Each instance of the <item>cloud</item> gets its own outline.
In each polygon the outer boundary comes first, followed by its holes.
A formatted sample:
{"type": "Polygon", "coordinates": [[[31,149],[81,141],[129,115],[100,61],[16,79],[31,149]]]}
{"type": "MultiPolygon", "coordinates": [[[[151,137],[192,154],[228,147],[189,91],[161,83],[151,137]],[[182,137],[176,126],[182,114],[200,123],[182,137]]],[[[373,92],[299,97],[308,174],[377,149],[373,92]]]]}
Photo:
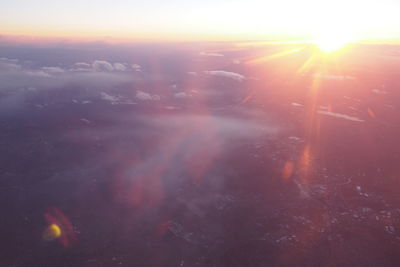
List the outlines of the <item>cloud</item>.
{"type": "Polygon", "coordinates": [[[168,115],[141,113],[120,113],[118,114],[109,114],[115,119],[113,125],[106,125],[99,127],[86,127],[70,129],[65,133],[66,137],[72,140],[78,140],[85,142],[93,142],[94,136],[100,141],[105,152],[97,155],[92,164],[97,166],[110,161],[117,162],[113,153],[121,148],[121,151],[127,151],[131,145],[140,153],[135,144],[153,142],[150,150],[143,150],[145,157],[134,161],[134,164],[121,164],[121,168],[118,168],[118,179],[109,182],[118,182],[118,194],[112,195],[112,200],[134,205],[153,198],[158,199],[158,183],[154,184],[155,180],[168,185],[165,189],[172,188],[179,188],[176,183],[182,184],[182,177],[188,179],[212,173],[209,186],[206,191],[195,195],[198,200],[188,202],[188,208],[200,215],[205,214],[202,210],[209,210],[204,205],[221,208],[221,202],[233,201],[231,197],[218,195],[215,190],[224,190],[224,175],[215,175],[214,165],[220,154],[229,151],[235,152],[235,140],[250,140],[276,134],[278,127],[261,122],[253,122],[246,119],[239,119],[235,117],[219,116],[206,114],[202,115],[194,114],[168,115]],[[143,194],[131,202],[133,190],[138,185],[143,194]],[[211,202],[206,198],[213,198],[211,202]]]}
{"type": "Polygon", "coordinates": [[[324,115],[332,116],[334,117],[343,119],[358,122],[363,122],[365,121],[356,117],[351,116],[344,114],[336,113],[328,111],[323,110],[319,110],[318,113],[324,115]]]}
{"type": "Polygon", "coordinates": [[[136,95],[136,99],[137,98],[140,100],[146,101],[148,100],[152,100],[152,96],[149,94],[142,91],[137,91],[136,95]]]}
{"type": "Polygon", "coordinates": [[[85,68],[89,69],[93,66],[91,64],[83,62],[78,62],[74,64],[75,67],[80,68],[85,68]]]}
{"type": "Polygon", "coordinates": [[[21,65],[19,64],[17,59],[0,58],[0,71],[12,71],[19,70],[21,69],[21,65]]]}
{"type": "Polygon", "coordinates": [[[114,63],[113,66],[116,71],[125,71],[127,70],[127,66],[125,64],[121,63],[114,63]]]}
{"type": "Polygon", "coordinates": [[[117,84],[133,82],[136,78],[128,73],[128,68],[126,64],[117,62],[113,64],[106,61],[96,60],[91,64],[84,62],[75,62],[71,67],[63,68],[59,66],[38,66],[33,62],[20,61],[16,59],[3,58],[0,58],[0,90],[11,90],[22,89],[30,87],[35,87],[39,89],[52,88],[59,88],[71,84],[78,86],[82,86],[88,89],[101,89],[99,90],[109,89],[117,84]]]}
{"type": "Polygon", "coordinates": [[[161,100],[161,97],[158,95],[152,95],[148,93],[138,90],[136,93],[136,98],[143,101],[149,101],[153,100],[156,101],[161,100]]]}
{"type": "Polygon", "coordinates": [[[116,96],[111,95],[104,92],[101,93],[101,98],[104,100],[114,102],[114,101],[118,101],[120,98],[116,96]]]}
{"type": "Polygon", "coordinates": [[[125,97],[120,96],[116,96],[108,94],[109,93],[102,92],[100,95],[102,100],[109,101],[112,105],[123,104],[136,104],[136,103],[125,97]]]}
{"type": "Polygon", "coordinates": [[[90,124],[92,122],[90,120],[83,118],[82,118],[79,120],[87,124],[90,124]]]}
{"type": "Polygon", "coordinates": [[[92,66],[95,71],[102,72],[110,72],[114,70],[114,68],[112,64],[106,61],[99,60],[95,60],[92,64],[92,66]]]}
{"type": "Polygon", "coordinates": [[[92,65],[88,63],[82,62],[78,62],[73,65],[73,67],[69,70],[71,71],[78,72],[82,72],[93,71],[92,65]]]}
{"type": "Polygon", "coordinates": [[[210,75],[224,77],[233,79],[238,81],[242,81],[246,79],[245,76],[242,75],[237,73],[220,70],[217,70],[213,71],[204,71],[203,73],[207,75],[210,75]]]}
{"type": "MultiPolygon", "coordinates": [[[[121,63],[117,62],[113,63],[107,61],[101,60],[96,60],[91,64],[90,64],[83,62],[78,62],[74,64],[70,71],[81,72],[93,71],[100,72],[108,72],[117,71],[121,72],[128,71],[128,67],[126,63],[121,63]]],[[[140,68],[139,64],[135,67],[140,69],[140,68]]]]}
{"type": "Polygon", "coordinates": [[[0,62],[16,63],[18,63],[19,60],[17,59],[11,59],[3,57],[0,57],[0,62]]]}
{"type": "Polygon", "coordinates": [[[138,90],[136,94],[136,98],[143,101],[149,101],[153,100],[157,101],[161,99],[160,96],[156,95],[152,95],[148,93],[138,90]]]}
{"type": "Polygon", "coordinates": [[[32,87],[40,89],[53,88],[53,89],[60,88],[71,83],[77,86],[83,86],[89,89],[101,89],[102,90],[111,88],[118,84],[132,82],[136,79],[133,76],[126,72],[98,72],[91,69],[83,69],[80,71],[77,69],[64,69],[57,67],[45,67],[33,68],[28,65],[24,65],[12,63],[7,63],[3,64],[4,60],[0,62],[0,90],[14,90],[32,87]]]}
{"type": "Polygon", "coordinates": [[[141,72],[142,68],[139,64],[132,64],[131,67],[134,71],[141,72]]]}
{"type": "Polygon", "coordinates": [[[223,57],[224,55],[219,53],[209,52],[200,52],[200,55],[203,56],[219,57],[223,57]]]}
{"type": "Polygon", "coordinates": [[[302,107],[305,105],[298,103],[294,102],[290,104],[293,106],[298,107],[302,107]]]}

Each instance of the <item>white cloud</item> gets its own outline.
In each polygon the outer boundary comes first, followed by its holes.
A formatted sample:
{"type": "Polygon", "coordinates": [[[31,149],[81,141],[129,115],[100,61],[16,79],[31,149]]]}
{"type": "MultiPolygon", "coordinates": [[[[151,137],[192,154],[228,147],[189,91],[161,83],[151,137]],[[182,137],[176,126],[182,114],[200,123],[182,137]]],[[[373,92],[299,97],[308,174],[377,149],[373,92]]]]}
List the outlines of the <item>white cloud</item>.
{"type": "Polygon", "coordinates": [[[78,62],[73,65],[78,68],[84,68],[89,69],[93,66],[91,64],[83,62],[78,62]]]}
{"type": "Polygon", "coordinates": [[[136,99],[137,98],[140,100],[145,100],[143,101],[152,100],[152,96],[149,94],[145,92],[141,91],[137,91],[136,95],[136,99]]]}
{"type": "Polygon", "coordinates": [[[207,75],[210,75],[224,77],[234,79],[238,81],[242,81],[246,79],[245,76],[242,75],[237,73],[225,71],[220,70],[216,70],[214,71],[204,71],[203,73],[207,75]]]}
{"type": "MultiPolygon", "coordinates": [[[[115,62],[116,63],[111,63],[107,61],[101,60],[96,60],[91,64],[90,64],[83,62],[78,62],[74,64],[72,69],[69,71],[80,72],[94,71],[101,72],[122,71],[127,71],[129,66],[125,63],[115,62]]],[[[136,64],[136,66],[132,65],[132,67],[135,71],[140,70],[140,66],[136,64]]]]}
{"type": "Polygon", "coordinates": [[[142,67],[138,64],[132,64],[131,66],[134,71],[140,72],[142,69],[142,67]]]}
{"type": "Polygon", "coordinates": [[[123,104],[137,104],[135,103],[129,99],[121,96],[116,96],[108,94],[104,92],[102,92],[101,95],[101,97],[103,100],[111,102],[112,105],[123,104]]]}
{"type": "Polygon", "coordinates": [[[331,116],[338,118],[344,119],[357,122],[363,122],[365,121],[356,117],[351,116],[344,114],[336,113],[328,111],[322,110],[321,110],[317,112],[319,113],[319,114],[331,116]]]}
{"type": "Polygon", "coordinates": [[[0,57],[0,62],[16,63],[18,63],[18,59],[11,59],[3,57],[0,57]]]}
{"type": "Polygon", "coordinates": [[[92,64],[93,69],[96,71],[101,72],[106,71],[110,72],[114,70],[114,68],[111,63],[110,63],[106,61],[99,60],[95,60],[92,64]]]}
{"type": "Polygon", "coordinates": [[[298,103],[294,102],[290,104],[293,106],[298,107],[302,107],[305,105],[298,103]]]}
{"type": "Polygon", "coordinates": [[[161,97],[158,95],[152,95],[148,93],[138,90],[136,93],[136,98],[143,101],[149,101],[154,100],[152,101],[157,101],[161,100],[161,97]]]}
{"type": "Polygon", "coordinates": [[[84,122],[84,123],[89,124],[92,122],[87,119],[83,118],[81,118],[80,121],[84,122]]]}
{"type": "Polygon", "coordinates": [[[0,58],[0,70],[7,71],[11,71],[20,70],[22,65],[18,64],[18,60],[14,59],[2,58],[0,58]]]}
{"type": "Polygon", "coordinates": [[[84,72],[93,71],[92,65],[88,63],[82,62],[78,62],[73,65],[73,66],[70,70],[70,71],[77,72],[84,72]]]}
{"type": "Polygon", "coordinates": [[[72,69],[65,69],[55,66],[35,67],[35,65],[24,63],[14,59],[0,58],[0,90],[7,90],[34,87],[38,89],[38,90],[46,88],[59,88],[71,83],[72,82],[77,85],[82,86],[88,89],[106,90],[122,83],[132,82],[136,79],[127,72],[104,72],[94,71],[91,64],[80,62],[73,64],[72,69]]]}
{"type": "Polygon", "coordinates": [[[301,138],[296,136],[289,136],[288,139],[296,142],[300,142],[301,140],[301,138]]]}
{"type": "Polygon", "coordinates": [[[91,65],[87,63],[83,62],[78,62],[74,64],[72,69],[70,69],[70,71],[81,72],[94,71],[101,72],[122,71],[127,71],[128,69],[127,65],[126,64],[117,62],[113,64],[107,61],[99,60],[95,60],[91,65]]]}
{"type": "Polygon", "coordinates": [[[121,100],[120,99],[120,97],[111,95],[104,92],[101,93],[101,98],[104,100],[113,102],[121,100]]]}
{"type": "Polygon", "coordinates": [[[113,66],[116,71],[126,71],[127,69],[127,67],[122,63],[114,63],[113,66]]]}
{"type": "Polygon", "coordinates": [[[202,56],[206,56],[219,57],[223,57],[224,55],[219,53],[211,52],[200,52],[201,57],[202,56]]]}

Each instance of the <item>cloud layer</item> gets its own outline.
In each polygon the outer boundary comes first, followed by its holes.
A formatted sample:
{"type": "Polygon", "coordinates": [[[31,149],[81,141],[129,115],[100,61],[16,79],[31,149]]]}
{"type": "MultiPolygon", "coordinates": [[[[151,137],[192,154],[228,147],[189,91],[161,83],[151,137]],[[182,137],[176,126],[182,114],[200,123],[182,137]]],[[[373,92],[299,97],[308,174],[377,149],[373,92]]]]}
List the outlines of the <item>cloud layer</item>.
{"type": "Polygon", "coordinates": [[[112,63],[104,60],[95,60],[91,63],[85,62],[77,62],[69,66],[32,66],[32,62],[21,61],[17,59],[0,58],[0,87],[0,91],[22,89],[30,87],[39,88],[55,88],[62,87],[71,83],[79,86],[104,88],[112,86],[121,83],[132,82],[134,79],[130,73],[142,68],[136,63],[132,69],[129,65],[125,63],[116,62],[112,63]]]}

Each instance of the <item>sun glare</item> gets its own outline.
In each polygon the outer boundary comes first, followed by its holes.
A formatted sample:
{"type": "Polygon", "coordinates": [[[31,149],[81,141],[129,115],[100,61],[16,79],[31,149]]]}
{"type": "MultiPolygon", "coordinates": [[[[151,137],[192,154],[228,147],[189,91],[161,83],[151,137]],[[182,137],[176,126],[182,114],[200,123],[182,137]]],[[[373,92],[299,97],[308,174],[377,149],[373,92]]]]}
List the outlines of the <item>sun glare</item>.
{"type": "Polygon", "coordinates": [[[347,42],[342,40],[331,39],[327,38],[329,39],[324,39],[316,40],[315,42],[319,49],[324,52],[327,53],[331,53],[336,51],[343,47],[347,42]]]}
{"type": "Polygon", "coordinates": [[[335,22],[328,23],[322,23],[316,30],[314,42],[321,51],[325,53],[331,53],[335,52],[339,50],[348,44],[355,41],[356,37],[355,23],[351,23],[339,24],[335,22]]]}
{"type": "Polygon", "coordinates": [[[326,37],[319,38],[314,41],[314,42],[318,47],[320,50],[326,53],[332,53],[340,49],[345,46],[352,41],[350,40],[352,39],[338,36],[324,36],[326,37]]]}

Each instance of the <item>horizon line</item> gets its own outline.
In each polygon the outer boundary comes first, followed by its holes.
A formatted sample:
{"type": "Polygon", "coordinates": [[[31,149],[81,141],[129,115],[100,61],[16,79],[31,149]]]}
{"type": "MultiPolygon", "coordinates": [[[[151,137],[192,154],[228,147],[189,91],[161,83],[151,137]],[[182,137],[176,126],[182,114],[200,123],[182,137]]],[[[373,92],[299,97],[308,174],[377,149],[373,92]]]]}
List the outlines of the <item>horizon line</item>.
{"type": "MultiPolygon", "coordinates": [[[[190,38],[181,37],[179,38],[173,38],[172,35],[165,35],[170,37],[168,38],[160,38],[147,36],[125,37],[101,36],[83,36],[61,35],[54,36],[35,34],[4,34],[0,32],[0,42],[35,44],[46,43],[62,43],[77,44],[92,43],[115,44],[122,44],[161,43],[239,43],[254,43],[277,44],[313,43],[313,39],[309,38],[292,37],[288,36],[257,38],[241,37],[229,35],[219,36],[219,38],[213,38],[210,34],[208,38],[204,35],[194,35],[190,38]]],[[[363,44],[390,45],[400,45],[400,38],[373,38],[369,39],[365,39],[355,41],[351,43],[363,44]]]]}

